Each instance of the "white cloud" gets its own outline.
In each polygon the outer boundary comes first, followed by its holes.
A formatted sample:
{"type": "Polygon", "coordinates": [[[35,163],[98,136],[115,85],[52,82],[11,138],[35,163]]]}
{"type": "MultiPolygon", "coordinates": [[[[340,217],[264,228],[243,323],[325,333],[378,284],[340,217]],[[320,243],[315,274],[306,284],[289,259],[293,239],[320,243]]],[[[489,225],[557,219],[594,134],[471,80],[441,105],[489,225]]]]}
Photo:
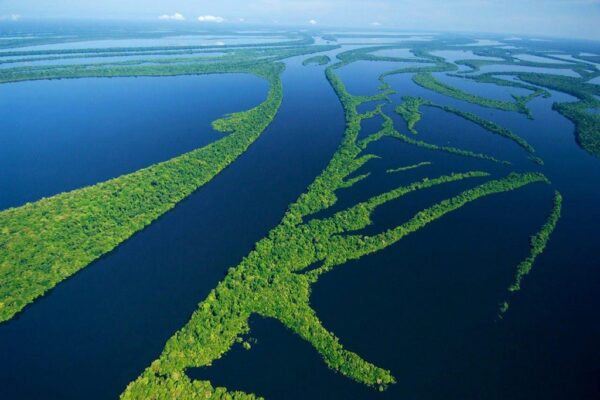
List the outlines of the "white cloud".
{"type": "Polygon", "coordinates": [[[0,21],[6,21],[8,20],[13,21],[17,21],[21,19],[21,15],[17,14],[11,14],[7,15],[0,15],[0,21]]]}
{"type": "Polygon", "coordinates": [[[375,21],[370,24],[373,26],[381,26],[381,23],[377,21],[375,21]]]}
{"type": "Polygon", "coordinates": [[[158,18],[162,20],[170,20],[181,21],[185,20],[185,18],[181,13],[177,12],[174,12],[176,13],[170,15],[168,14],[164,14],[159,16],[158,18]]]}
{"type": "Polygon", "coordinates": [[[315,19],[311,19],[307,22],[312,25],[316,25],[318,23],[315,19]]]}
{"type": "Polygon", "coordinates": [[[198,21],[202,22],[221,23],[225,21],[225,20],[223,17],[211,15],[204,15],[198,17],[198,21]]]}
{"type": "Polygon", "coordinates": [[[245,18],[239,18],[239,22],[245,22],[245,18]]]}
{"type": "Polygon", "coordinates": [[[181,13],[177,12],[171,15],[167,14],[160,15],[158,18],[162,20],[172,20],[181,21],[185,20],[185,18],[181,13]]]}

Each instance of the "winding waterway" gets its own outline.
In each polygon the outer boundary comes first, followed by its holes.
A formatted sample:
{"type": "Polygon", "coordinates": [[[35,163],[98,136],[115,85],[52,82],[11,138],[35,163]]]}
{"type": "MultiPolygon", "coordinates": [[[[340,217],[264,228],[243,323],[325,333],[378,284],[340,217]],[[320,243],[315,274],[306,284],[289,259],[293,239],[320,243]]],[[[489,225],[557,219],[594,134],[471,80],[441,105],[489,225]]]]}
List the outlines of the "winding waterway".
{"type": "MultiPolygon", "coordinates": [[[[62,283],[10,322],[0,325],[0,353],[3,361],[0,372],[0,398],[15,399],[51,398],[70,399],[99,399],[116,398],[130,381],[136,378],[150,362],[160,354],[166,340],[185,323],[197,305],[222,278],[229,267],[237,265],[259,239],[278,223],[287,207],[324,167],[337,146],[344,130],[343,109],[320,67],[302,67],[302,58],[288,59],[283,77],[284,99],[275,120],[245,154],[211,181],[149,227],[133,237],[114,251],[62,283]]],[[[223,101],[209,90],[186,94],[185,100],[194,96],[223,101]]],[[[264,92],[235,95],[236,89],[227,87],[230,98],[254,98],[264,92]]],[[[171,102],[171,98],[164,92],[156,101],[171,102]]]]}
{"type": "Polygon", "coordinates": [[[0,138],[0,210],[110,179],[171,158],[205,145],[222,137],[221,133],[212,130],[210,122],[226,114],[245,110],[257,105],[265,99],[269,84],[259,77],[243,74],[193,76],[55,80],[3,84],[0,93],[0,116],[3,128],[0,138]],[[237,91],[248,93],[244,96],[236,96],[237,91]]]}
{"type": "MultiPolygon", "coordinates": [[[[529,104],[534,117],[485,108],[431,92],[414,84],[409,73],[385,78],[397,92],[385,110],[400,131],[411,135],[393,109],[404,95],[417,96],[474,113],[505,126],[528,141],[545,161],[544,167],[531,162],[518,146],[461,118],[432,107],[424,107],[417,139],[484,152],[511,162],[511,166],[422,149],[387,138],[370,146],[368,150],[380,156],[356,173],[372,172],[370,177],[351,188],[340,190],[338,204],[323,213],[328,215],[377,194],[421,178],[478,169],[499,177],[513,171],[543,171],[553,186],[539,185],[485,198],[448,215],[382,251],[334,269],[314,285],[311,301],[325,327],[333,331],[344,345],[367,360],[392,371],[398,382],[382,394],[330,371],[312,347],[277,322],[252,316],[250,336],[257,340],[250,352],[237,345],[210,368],[187,371],[191,377],[208,379],[231,390],[243,390],[274,399],[338,398],[383,399],[594,399],[599,394],[600,322],[596,308],[600,302],[597,248],[600,219],[600,161],[576,146],[571,123],[551,109],[553,101],[568,101],[570,97],[556,93],[550,99],[536,98],[529,104]],[[503,319],[497,317],[499,302],[505,300],[518,263],[529,254],[528,237],[539,229],[551,208],[553,187],[564,195],[563,215],[545,253],[538,259],[503,319]],[[386,170],[427,161],[433,164],[393,174],[386,170]]],[[[325,78],[322,67],[302,67],[302,58],[291,58],[283,75],[284,103],[270,128],[236,162],[158,221],[33,304],[14,320],[0,326],[0,398],[114,399],[161,351],[166,340],[187,321],[197,304],[222,279],[228,267],[235,266],[280,219],[286,209],[325,166],[342,138],[344,120],[341,105],[325,78]]],[[[400,224],[421,209],[482,182],[462,181],[413,193],[379,208],[374,215],[374,224],[363,233],[374,233],[400,224]]],[[[353,94],[373,94],[377,88],[377,75],[397,63],[360,62],[339,71],[353,94]]],[[[524,94],[520,90],[484,85],[478,93],[476,84],[440,75],[435,78],[481,96],[507,100],[510,93],[524,94]]],[[[216,92],[186,93],[186,100],[196,96],[217,102],[216,92]]],[[[376,131],[381,120],[374,119],[363,124],[370,133],[376,131]]],[[[218,100],[237,111],[241,107],[232,98],[218,100]]],[[[33,82],[31,88],[65,84],[33,82]]],[[[100,86],[113,80],[93,80],[100,86]]]]}
{"type": "MultiPolygon", "coordinates": [[[[600,222],[600,195],[594,182],[600,181],[600,162],[575,145],[572,124],[551,109],[553,100],[566,101],[569,97],[554,92],[551,99],[536,98],[530,104],[534,117],[493,110],[442,96],[415,85],[407,74],[387,78],[398,93],[392,97],[396,105],[402,95],[420,96],[469,111],[503,124],[530,142],[547,163],[542,167],[533,164],[516,145],[451,114],[425,107],[417,139],[485,152],[513,162],[512,167],[417,148],[386,138],[368,149],[381,157],[356,173],[372,172],[370,177],[351,188],[340,191],[338,204],[318,216],[329,215],[377,194],[422,178],[479,168],[501,177],[514,170],[542,170],[565,197],[563,216],[545,253],[538,259],[522,290],[510,298],[511,308],[502,320],[497,317],[499,303],[505,299],[517,264],[529,254],[528,238],[541,227],[552,206],[552,186],[537,185],[481,200],[451,214],[382,251],[336,268],[314,284],[311,301],[324,325],[337,335],[345,346],[375,364],[390,369],[399,382],[381,394],[329,371],[311,347],[275,321],[255,317],[250,321],[253,350],[245,351],[240,344],[210,368],[190,370],[191,377],[209,379],[215,384],[262,395],[267,398],[464,399],[594,398],[600,389],[594,378],[598,372],[600,321],[593,309],[600,301],[596,288],[600,282],[597,258],[597,227],[600,222]],[[433,162],[429,166],[390,175],[386,170],[426,161],[433,162]]],[[[476,182],[459,182],[414,193],[379,208],[374,215],[374,224],[362,232],[369,235],[398,225],[424,207],[474,186],[476,182]]],[[[355,89],[367,90],[374,85],[359,78],[377,76],[366,62],[355,70],[355,89]]],[[[507,89],[487,86],[483,95],[502,97],[507,89]]],[[[406,133],[404,122],[394,115],[396,127],[406,133]]],[[[375,127],[365,123],[371,133],[375,127]]]]}

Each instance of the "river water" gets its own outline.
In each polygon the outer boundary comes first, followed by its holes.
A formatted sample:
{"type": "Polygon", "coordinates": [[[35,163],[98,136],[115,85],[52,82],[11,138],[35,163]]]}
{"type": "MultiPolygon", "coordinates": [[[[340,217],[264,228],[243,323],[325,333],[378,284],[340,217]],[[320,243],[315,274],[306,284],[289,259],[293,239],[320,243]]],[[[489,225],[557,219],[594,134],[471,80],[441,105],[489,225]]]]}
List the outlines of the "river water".
{"type": "MultiPolygon", "coordinates": [[[[339,192],[339,202],[321,215],[328,215],[379,193],[421,178],[471,170],[484,170],[499,178],[513,171],[543,171],[553,184],[534,184],[516,191],[483,198],[446,216],[384,250],[334,269],[314,285],[311,301],[320,319],[348,348],[377,365],[391,370],[398,382],[382,394],[328,370],[312,347],[277,322],[252,316],[250,336],[258,339],[250,352],[237,345],[212,367],[189,372],[195,377],[209,378],[214,384],[275,399],[327,398],[332,399],[596,399],[600,393],[600,343],[598,243],[597,227],[600,222],[600,161],[583,151],[574,140],[573,125],[551,109],[553,101],[570,101],[570,97],[556,93],[550,99],[536,98],[530,104],[534,117],[494,110],[438,95],[414,84],[409,74],[386,78],[397,92],[385,109],[402,132],[412,135],[393,110],[403,95],[420,96],[478,114],[503,125],[525,138],[545,161],[544,167],[533,164],[519,147],[456,116],[426,106],[416,139],[488,153],[513,164],[509,166],[422,149],[387,138],[372,144],[367,150],[380,156],[356,173],[371,172],[370,178],[339,192]],[[511,307],[502,320],[497,317],[499,303],[505,299],[517,264],[529,254],[528,238],[540,228],[550,210],[555,188],[564,195],[563,215],[545,253],[539,257],[518,293],[508,298],[511,307]],[[390,174],[386,170],[425,161],[433,163],[418,169],[390,174]]],[[[326,165],[342,137],[344,122],[341,106],[319,67],[302,67],[300,57],[285,61],[283,104],[274,122],[245,154],[210,182],[148,228],[56,288],[14,320],[0,326],[0,398],[23,399],[98,399],[115,398],[161,351],[166,340],[186,322],[200,300],[278,222],[288,206],[326,165]]],[[[484,181],[476,178],[413,193],[379,208],[366,235],[399,225],[422,209],[484,181]]],[[[380,66],[365,62],[340,71],[353,94],[375,93],[380,66]]],[[[508,100],[507,89],[486,85],[479,95],[508,100]]],[[[380,120],[366,121],[364,129],[374,133],[380,120]]],[[[474,90],[470,80],[461,88],[474,90]]],[[[457,85],[456,77],[445,82],[457,85]]]]}

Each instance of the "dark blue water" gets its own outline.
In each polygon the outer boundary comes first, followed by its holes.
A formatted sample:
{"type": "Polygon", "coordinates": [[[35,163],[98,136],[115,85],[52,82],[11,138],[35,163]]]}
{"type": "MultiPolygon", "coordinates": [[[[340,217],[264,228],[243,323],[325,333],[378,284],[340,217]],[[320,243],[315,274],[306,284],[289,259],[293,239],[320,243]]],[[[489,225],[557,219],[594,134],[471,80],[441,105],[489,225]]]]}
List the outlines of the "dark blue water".
{"type": "Polygon", "coordinates": [[[0,94],[0,118],[3,122],[0,137],[0,210],[109,179],[166,160],[207,144],[221,137],[221,133],[212,130],[210,123],[228,113],[249,109],[266,99],[268,85],[265,80],[251,75],[234,74],[228,76],[216,75],[146,78],[83,79],[27,82],[1,85],[0,94]]]}
{"type": "MultiPolygon", "coordinates": [[[[600,399],[600,320],[598,316],[600,272],[597,253],[600,218],[600,161],[576,146],[572,123],[550,109],[553,102],[571,99],[555,92],[550,99],[537,98],[529,104],[535,118],[489,109],[445,97],[414,85],[409,74],[386,79],[398,92],[386,110],[399,130],[406,132],[405,122],[391,111],[403,95],[420,96],[492,119],[525,138],[545,161],[543,168],[527,160],[528,154],[509,140],[490,134],[468,121],[434,108],[424,107],[417,139],[489,153],[514,163],[510,166],[417,148],[390,138],[371,144],[366,151],[380,156],[355,173],[372,172],[369,178],[338,192],[339,202],[319,216],[324,216],[391,189],[427,177],[472,170],[486,170],[494,177],[503,177],[511,171],[544,171],[553,185],[535,184],[515,191],[486,197],[446,216],[384,250],[334,269],[314,285],[311,301],[322,323],[350,350],[393,373],[398,382],[382,394],[330,371],[310,345],[272,319],[250,318],[251,336],[258,341],[249,352],[237,345],[211,367],[190,372],[194,377],[209,378],[214,384],[279,399],[573,399],[600,399]],[[517,265],[529,252],[528,238],[540,228],[551,208],[554,188],[564,194],[563,215],[545,253],[539,258],[517,294],[508,298],[511,306],[504,319],[497,319],[498,304],[505,299],[517,265]],[[427,161],[433,164],[397,174],[385,170],[427,161]]],[[[114,398],[160,353],[166,340],[181,326],[212,287],[278,222],[286,208],[325,166],[340,140],[344,125],[341,107],[324,77],[322,67],[302,68],[301,58],[291,60],[284,75],[284,103],[275,121],[245,155],[168,214],[98,262],[63,283],[13,321],[0,326],[0,398],[21,399],[54,398],[114,398]]],[[[365,234],[373,234],[401,224],[418,211],[486,180],[470,179],[412,193],[377,209],[365,234]]],[[[349,86],[373,94],[381,70],[364,63],[344,78],[349,86]]],[[[501,98],[504,88],[486,87],[479,95],[501,98]]],[[[380,119],[365,122],[363,135],[377,131],[380,119]]]]}
{"type": "Polygon", "coordinates": [[[380,84],[378,77],[384,72],[392,70],[406,68],[430,66],[429,64],[414,62],[405,62],[357,61],[336,70],[337,74],[345,84],[348,92],[354,95],[372,95],[378,93],[377,89],[380,84]]]}
{"type": "MultiPolygon", "coordinates": [[[[283,76],[284,98],[281,108],[273,123],[246,153],[214,179],[153,224],[123,244],[116,250],[56,287],[53,291],[29,307],[15,319],[0,326],[0,352],[3,361],[0,370],[0,399],[113,399],[160,354],[166,340],[187,321],[197,305],[222,278],[229,267],[235,266],[268,231],[278,223],[287,207],[324,167],[340,141],[344,128],[343,112],[335,94],[327,82],[321,67],[307,68],[301,65],[303,57],[289,60],[283,76]]],[[[214,98],[212,92],[198,92],[209,101],[214,98]]],[[[164,96],[162,102],[173,101],[170,97],[164,96]]]]}
{"type": "MultiPolygon", "coordinates": [[[[531,106],[535,119],[484,108],[445,98],[445,102],[506,124],[533,144],[546,162],[544,168],[527,161],[527,153],[508,140],[480,131],[480,127],[440,110],[425,108],[419,138],[439,143],[446,141],[474,150],[494,150],[494,156],[515,162],[512,167],[412,147],[389,138],[370,145],[367,150],[382,157],[369,163],[355,174],[371,172],[371,177],[348,189],[339,190],[339,203],[315,217],[326,216],[385,191],[421,178],[474,169],[489,171],[493,177],[502,177],[514,170],[542,170],[552,181],[552,185],[536,184],[515,191],[486,197],[446,216],[385,250],[336,268],[314,285],[311,300],[323,324],[340,338],[341,343],[373,363],[391,370],[399,382],[382,394],[328,371],[313,348],[275,321],[252,318],[250,336],[259,341],[250,352],[237,346],[213,367],[191,371],[191,376],[210,379],[214,384],[255,393],[271,398],[444,399],[595,399],[599,397],[600,319],[595,311],[600,304],[597,226],[600,222],[600,192],[595,184],[600,178],[600,161],[580,149],[573,140],[573,124],[550,109],[553,101],[565,98],[555,94],[552,99],[535,99],[531,106]],[[519,293],[508,298],[512,306],[502,320],[497,317],[499,303],[507,298],[507,286],[512,282],[517,264],[529,254],[528,238],[541,227],[552,207],[553,189],[559,189],[565,198],[563,215],[545,253],[539,257],[519,293]],[[433,165],[394,174],[385,173],[386,169],[413,164],[429,160],[433,165]]],[[[483,182],[480,178],[445,185],[410,194],[375,211],[373,224],[362,233],[373,234],[400,224],[425,207],[483,182]]],[[[428,93],[401,76],[389,80],[401,94],[420,95],[428,93]]],[[[403,122],[394,115],[396,126],[402,130],[403,122]]]]}
{"type": "Polygon", "coordinates": [[[448,75],[444,73],[434,73],[434,77],[443,83],[459,89],[471,94],[475,93],[479,96],[502,101],[514,101],[513,95],[520,96],[525,96],[531,94],[530,90],[506,86],[499,86],[487,83],[480,83],[473,80],[448,75]]]}
{"type": "Polygon", "coordinates": [[[450,146],[488,155],[519,165],[527,161],[527,153],[516,143],[504,137],[492,133],[474,123],[460,117],[437,108],[424,107],[422,111],[422,119],[415,127],[421,133],[413,137],[414,138],[441,146],[450,146]]]}

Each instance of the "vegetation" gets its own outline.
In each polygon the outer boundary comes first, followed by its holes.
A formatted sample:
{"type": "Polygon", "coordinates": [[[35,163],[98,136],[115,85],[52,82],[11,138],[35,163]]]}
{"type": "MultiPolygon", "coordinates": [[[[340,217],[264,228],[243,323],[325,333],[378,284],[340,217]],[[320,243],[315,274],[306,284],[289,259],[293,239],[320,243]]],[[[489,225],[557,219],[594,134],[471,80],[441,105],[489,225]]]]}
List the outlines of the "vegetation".
{"type": "Polygon", "coordinates": [[[311,57],[304,60],[303,63],[304,66],[313,65],[318,65],[322,66],[323,65],[327,65],[332,60],[326,55],[318,55],[311,57]]]}
{"type": "MultiPolygon", "coordinates": [[[[575,134],[577,142],[583,149],[595,156],[600,157],[600,115],[589,113],[588,109],[600,109],[600,102],[596,96],[600,96],[600,86],[586,82],[591,76],[580,70],[581,78],[548,74],[515,72],[489,73],[465,77],[479,82],[492,83],[500,85],[531,88],[540,87],[565,93],[576,97],[580,101],[572,102],[556,102],[552,107],[575,124],[575,134]],[[506,75],[518,77],[520,82],[509,81],[497,77],[506,75]]],[[[550,96],[546,89],[536,89],[546,97],[550,96]]]]}
{"type": "Polygon", "coordinates": [[[340,62],[326,68],[326,75],[341,100],[346,115],[346,131],[339,147],[328,165],[301,196],[291,205],[280,223],[234,268],[230,268],[226,277],[200,304],[188,323],[167,342],[162,353],[122,394],[122,399],[173,398],[253,398],[253,395],[227,393],[224,388],[215,388],[207,381],[190,380],[185,369],[207,366],[222,356],[249,330],[248,319],[253,314],[276,319],[313,345],[330,368],[354,380],[383,390],[395,381],[391,373],[364,360],[357,354],[345,349],[338,338],[325,328],[310,305],[310,287],[326,272],[349,261],[383,249],[441,217],[475,200],[492,194],[511,191],[535,182],[547,182],[546,178],[539,173],[511,174],[503,179],[489,181],[424,209],[399,226],[371,236],[360,234],[361,230],[372,223],[371,217],[375,209],[408,193],[466,179],[483,179],[489,174],[478,171],[451,174],[429,179],[424,179],[379,195],[326,218],[309,218],[317,212],[327,209],[337,202],[336,191],[352,185],[369,176],[347,177],[376,156],[364,153],[368,144],[387,136],[395,136],[395,131],[388,116],[383,130],[358,141],[361,120],[381,111],[381,106],[371,113],[359,114],[356,107],[364,102],[385,99],[390,93],[389,88],[374,96],[351,96],[334,71],[345,64],[340,62]]]}
{"type": "Polygon", "coordinates": [[[537,53],[533,51],[525,51],[522,49],[497,49],[491,48],[482,48],[477,51],[478,55],[483,56],[489,56],[502,59],[500,61],[492,60],[460,60],[455,63],[462,65],[466,65],[472,69],[469,71],[464,71],[461,73],[476,72],[480,71],[481,67],[489,65],[500,65],[526,67],[536,68],[573,70],[582,76],[586,76],[595,71],[594,67],[584,61],[573,61],[565,62],[566,60],[543,53],[537,53]],[[530,61],[520,59],[515,56],[525,54],[544,58],[546,59],[559,61],[557,63],[530,61]]]}
{"type": "Polygon", "coordinates": [[[580,101],[575,103],[555,103],[553,108],[575,124],[575,130],[577,141],[583,149],[587,150],[591,154],[600,157],[600,114],[592,114],[587,111],[590,108],[596,108],[600,107],[600,102],[597,101],[592,104],[580,101]]]}
{"type": "Polygon", "coordinates": [[[437,108],[456,115],[460,117],[476,124],[488,131],[511,140],[530,153],[535,153],[534,148],[524,139],[505,128],[491,121],[472,113],[460,110],[454,107],[437,104],[425,99],[417,97],[403,96],[404,102],[395,109],[407,122],[409,130],[416,134],[415,124],[420,120],[422,115],[420,111],[420,106],[427,106],[437,108]]]}
{"type": "Polygon", "coordinates": [[[421,120],[422,115],[420,111],[420,107],[428,101],[421,98],[407,96],[403,96],[403,101],[400,105],[396,107],[395,111],[404,118],[407,124],[408,129],[411,133],[416,134],[418,133],[415,127],[417,123],[421,120]]]}
{"type": "Polygon", "coordinates": [[[383,79],[389,76],[406,73],[422,73],[445,72],[456,71],[457,66],[444,60],[442,57],[434,56],[424,49],[414,48],[411,52],[419,59],[409,59],[406,61],[417,62],[433,63],[433,65],[427,64],[422,67],[406,67],[384,72],[379,79],[383,79]]]}
{"type": "Polygon", "coordinates": [[[57,284],[108,252],[159,217],[198,188],[208,182],[246,150],[258,137],[275,116],[282,99],[281,75],[284,65],[248,56],[269,55],[271,60],[323,50],[323,46],[258,50],[235,58],[233,62],[156,65],[125,65],[113,66],[109,64],[58,66],[10,69],[4,70],[0,82],[97,76],[155,76],[239,72],[255,74],[268,80],[270,87],[266,101],[250,110],[233,114],[213,122],[213,128],[229,135],[209,145],[164,162],[108,181],[0,212],[0,228],[3,238],[0,242],[0,275],[3,283],[0,289],[0,322],[6,321],[57,284]]]}
{"type": "MultiPolygon", "coordinates": [[[[562,195],[556,190],[554,198],[554,203],[553,208],[545,223],[540,230],[535,235],[531,237],[530,242],[531,250],[530,255],[517,266],[517,270],[514,281],[508,288],[509,292],[515,292],[520,290],[523,278],[529,274],[537,257],[542,254],[546,247],[551,235],[555,228],[557,223],[560,218],[562,205],[562,195]]],[[[500,313],[503,314],[508,310],[509,306],[508,302],[506,301],[501,304],[500,313]]]]}
{"type": "Polygon", "coordinates": [[[600,86],[588,83],[581,78],[575,78],[563,76],[544,74],[520,73],[516,75],[523,81],[566,93],[578,98],[578,102],[558,102],[553,105],[554,109],[570,120],[575,124],[575,132],[578,144],[591,154],[600,157],[600,114],[593,114],[588,112],[588,108],[596,109],[600,108],[600,101],[594,96],[600,96],[600,86]]]}
{"type": "MultiPolygon", "coordinates": [[[[60,31],[48,32],[38,35],[29,35],[8,40],[4,37],[0,35],[0,48],[5,49],[12,49],[24,47],[54,44],[61,44],[103,40],[158,39],[172,37],[175,35],[185,34],[199,38],[211,36],[205,32],[199,32],[195,30],[187,31],[142,31],[138,30],[134,31],[127,29],[123,30],[101,31],[94,30],[84,31],[80,28],[73,30],[66,27],[61,27],[60,31]]],[[[275,32],[261,32],[260,37],[285,37],[290,40],[284,42],[266,43],[257,43],[253,46],[267,46],[288,45],[291,43],[301,44],[306,43],[312,43],[312,38],[306,34],[275,32]]],[[[219,31],[219,36],[224,37],[231,36],[233,37],[256,36],[256,32],[219,31]]],[[[141,49],[151,48],[156,48],[156,46],[141,47],[141,49]]],[[[86,49],[92,51],[98,48],[86,49]]]]}
{"type": "MultiPolygon", "coordinates": [[[[409,183],[322,218],[321,213],[336,204],[338,191],[370,177],[368,173],[350,177],[376,156],[369,153],[369,145],[387,137],[428,150],[510,164],[488,155],[452,147],[430,144],[398,131],[380,103],[374,110],[359,114],[358,107],[366,102],[389,101],[394,92],[384,78],[398,73],[415,73],[414,82],[442,94],[486,107],[529,114],[527,103],[535,97],[549,94],[538,86],[558,88],[567,82],[521,73],[522,82],[511,83],[485,74],[478,79],[533,90],[529,96],[514,96],[515,102],[499,101],[476,96],[437,81],[430,73],[455,71],[457,66],[429,53],[444,42],[418,45],[412,50],[418,60],[373,55],[374,50],[403,47],[407,44],[359,48],[339,54],[338,61],[324,70],[344,109],[346,128],[342,141],[325,169],[286,211],[279,225],[272,229],[238,265],[229,269],[223,281],[202,301],[185,326],[168,339],[163,351],[124,392],[121,399],[177,398],[254,399],[256,395],[214,387],[210,382],[190,379],[186,373],[187,368],[208,367],[238,342],[248,351],[253,346],[242,337],[249,332],[248,319],[255,314],[279,321],[311,344],[331,369],[360,383],[383,390],[396,381],[390,370],[374,365],[343,346],[342,341],[324,327],[310,304],[311,287],[323,274],[350,261],[378,252],[450,213],[486,196],[513,191],[533,183],[550,183],[542,173],[512,173],[503,178],[490,180],[487,171],[454,172],[409,183]],[[372,215],[377,208],[410,193],[467,180],[484,181],[456,195],[421,209],[404,223],[376,234],[366,234],[364,229],[372,224],[372,215]],[[421,62],[424,66],[395,69],[380,75],[380,92],[372,96],[350,95],[335,70],[358,60],[421,62]],[[362,120],[381,115],[384,123],[379,131],[359,140],[362,120]]],[[[126,76],[162,76],[188,74],[245,72],[262,76],[270,82],[268,98],[252,110],[233,114],[213,122],[214,129],[231,133],[216,142],[173,159],[106,182],[0,212],[0,278],[0,321],[8,320],[37,297],[139,231],[219,173],[249,147],[274,118],[282,99],[281,72],[284,66],[276,60],[335,48],[331,46],[301,46],[313,40],[305,37],[293,47],[283,46],[229,50],[215,60],[188,58],[137,60],[114,63],[28,67],[3,69],[0,83],[39,79],[126,76]]],[[[436,107],[479,125],[490,132],[505,137],[532,154],[535,150],[523,139],[507,129],[477,115],[415,97],[406,97],[396,110],[407,122],[408,130],[417,135],[416,125],[421,118],[420,106],[436,107]]],[[[558,111],[575,121],[589,148],[596,147],[598,121],[580,116],[581,106],[597,107],[596,93],[585,86],[576,87],[580,102],[555,104],[558,111]]],[[[545,247],[560,216],[562,197],[556,191],[553,210],[543,228],[531,238],[531,255],[519,265],[510,292],[519,290],[521,282],[545,247]]],[[[329,57],[323,55],[307,58],[302,64],[329,65],[329,57]]],[[[70,52],[41,51],[40,57],[82,57],[70,52]]],[[[432,164],[427,161],[386,171],[393,174],[432,164]]],[[[82,52],[89,57],[119,53],[114,49],[82,52]]],[[[143,50],[129,47],[120,54],[151,54],[143,50]]],[[[156,54],[173,51],[173,47],[151,49],[156,54]]],[[[509,52],[491,49],[506,60],[510,58],[509,52]]],[[[174,51],[193,52],[199,49],[184,47],[174,51]]],[[[501,304],[501,314],[508,309],[508,301],[501,304]]],[[[30,50],[14,56],[34,56],[30,50]]]]}
{"type": "Polygon", "coordinates": [[[422,58],[406,58],[391,56],[387,56],[372,54],[373,52],[378,51],[406,48],[406,44],[401,45],[374,46],[366,47],[361,47],[341,53],[338,57],[345,65],[357,61],[381,61],[400,62],[423,63],[427,64],[433,61],[440,61],[436,59],[434,60],[422,58]]]}
{"type": "Polygon", "coordinates": [[[427,161],[423,162],[422,162],[415,164],[386,170],[387,173],[393,173],[402,172],[422,167],[423,166],[427,166],[432,164],[431,162],[427,161]]]}
{"type": "MultiPolygon", "coordinates": [[[[257,46],[274,48],[279,47],[312,45],[314,41],[310,35],[304,35],[295,39],[286,41],[255,44],[219,45],[190,45],[168,46],[129,47],[84,48],[60,49],[30,50],[21,50],[3,51],[1,57],[18,57],[37,56],[60,55],[74,54],[83,55],[93,55],[105,53],[111,53],[115,54],[133,52],[147,52],[170,51],[176,50],[181,51],[218,49],[229,49],[233,48],[237,49],[252,48],[257,46]]],[[[61,42],[72,41],[63,39],[61,42]]],[[[243,35],[236,33],[236,36],[243,35]]]]}
{"type": "Polygon", "coordinates": [[[513,111],[523,113],[531,118],[531,114],[527,107],[527,103],[534,98],[542,94],[543,91],[535,92],[527,96],[513,96],[516,102],[510,102],[495,100],[473,95],[438,81],[428,72],[420,72],[413,77],[413,81],[419,85],[425,88],[456,99],[465,101],[485,107],[508,111],[513,111]]]}
{"type": "Polygon", "coordinates": [[[371,139],[365,140],[366,143],[383,136],[389,136],[409,144],[429,150],[440,151],[461,156],[486,160],[504,164],[510,166],[510,162],[497,159],[492,156],[484,154],[449,146],[441,146],[434,144],[414,139],[395,130],[393,126],[393,122],[389,116],[382,114],[384,118],[384,129],[378,133],[371,139]]]}
{"type": "Polygon", "coordinates": [[[266,101],[250,110],[233,114],[212,123],[216,130],[231,133],[218,141],[165,162],[98,184],[0,212],[0,231],[3,239],[0,243],[0,276],[3,283],[0,289],[0,321],[8,320],[30,303],[63,280],[114,248],[173,207],[180,201],[210,180],[239,156],[254,142],[275,116],[282,99],[282,89],[279,76],[283,69],[283,64],[264,64],[247,71],[266,78],[271,86],[266,101]]]}
{"type": "Polygon", "coordinates": [[[468,112],[460,110],[456,108],[448,106],[443,106],[432,104],[427,104],[429,105],[454,114],[478,125],[490,132],[506,138],[512,141],[530,153],[534,153],[535,151],[533,147],[524,139],[505,128],[491,121],[478,116],[478,115],[468,112]]]}
{"type": "Polygon", "coordinates": [[[453,74],[450,76],[460,77],[460,78],[473,80],[477,82],[493,84],[497,86],[511,87],[529,90],[533,92],[540,92],[541,97],[547,98],[550,97],[550,93],[542,88],[535,86],[527,84],[521,81],[503,79],[496,76],[497,75],[503,75],[501,74],[496,73],[492,74],[466,75],[459,75],[453,74]]]}
{"type": "Polygon", "coordinates": [[[10,68],[3,69],[0,78],[0,83],[27,81],[45,79],[61,79],[99,77],[146,76],[171,76],[216,73],[249,72],[260,69],[262,64],[267,64],[285,58],[329,50],[336,47],[330,46],[307,46],[303,47],[276,49],[254,49],[231,56],[212,61],[205,58],[193,60],[185,59],[170,59],[158,60],[154,59],[136,60],[114,63],[79,64],[10,68]]]}
{"type": "Polygon", "coordinates": [[[234,50],[220,50],[201,49],[197,50],[179,50],[145,51],[117,52],[119,53],[79,54],[55,55],[12,58],[3,58],[0,54],[0,64],[8,64],[34,62],[53,61],[75,59],[84,59],[118,57],[160,56],[170,56],[174,55],[187,56],[201,55],[215,57],[213,58],[219,57],[223,52],[226,55],[231,55],[234,50]]]}

